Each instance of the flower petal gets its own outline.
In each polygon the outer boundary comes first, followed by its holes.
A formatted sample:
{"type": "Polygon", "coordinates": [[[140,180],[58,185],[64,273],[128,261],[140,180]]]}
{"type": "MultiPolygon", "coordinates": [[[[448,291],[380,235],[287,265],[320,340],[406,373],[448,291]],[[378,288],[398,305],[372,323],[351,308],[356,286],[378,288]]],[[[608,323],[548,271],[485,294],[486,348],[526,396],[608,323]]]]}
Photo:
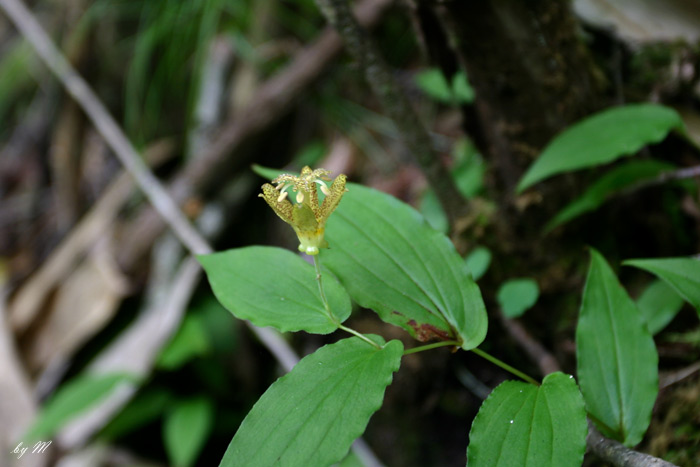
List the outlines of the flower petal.
{"type": "Polygon", "coordinates": [[[292,224],[293,222],[293,206],[287,199],[278,199],[281,197],[278,191],[270,184],[264,184],[262,187],[263,193],[258,196],[263,198],[279,217],[287,223],[292,224]]]}

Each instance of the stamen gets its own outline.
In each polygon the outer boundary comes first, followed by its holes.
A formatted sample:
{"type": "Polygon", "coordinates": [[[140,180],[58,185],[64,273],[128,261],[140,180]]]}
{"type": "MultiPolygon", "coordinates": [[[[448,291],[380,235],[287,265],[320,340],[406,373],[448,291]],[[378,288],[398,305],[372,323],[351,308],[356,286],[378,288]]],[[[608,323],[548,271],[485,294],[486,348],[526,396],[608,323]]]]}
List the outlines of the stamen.
{"type": "Polygon", "coordinates": [[[288,195],[288,192],[283,190],[277,199],[278,202],[282,202],[288,195]]]}
{"type": "Polygon", "coordinates": [[[324,195],[329,196],[331,192],[325,184],[320,184],[320,188],[324,195]]]}
{"type": "Polygon", "coordinates": [[[302,203],[304,200],[304,193],[303,191],[299,191],[296,196],[296,199],[297,203],[302,203]]]}

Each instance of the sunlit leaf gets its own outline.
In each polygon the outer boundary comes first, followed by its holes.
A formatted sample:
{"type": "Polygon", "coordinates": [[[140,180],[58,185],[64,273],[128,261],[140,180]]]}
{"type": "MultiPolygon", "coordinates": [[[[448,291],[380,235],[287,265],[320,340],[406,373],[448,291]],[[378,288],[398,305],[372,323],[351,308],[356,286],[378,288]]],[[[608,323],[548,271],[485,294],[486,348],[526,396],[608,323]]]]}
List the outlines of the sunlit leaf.
{"type": "Polygon", "coordinates": [[[587,431],[586,412],[581,394],[572,376],[557,372],[547,376],[540,387],[521,382],[507,381],[496,387],[482,405],[472,425],[467,453],[469,467],[555,467],[580,466],[585,452],[587,431]]]}
{"type": "Polygon", "coordinates": [[[487,320],[484,304],[478,287],[471,277],[464,261],[455,250],[448,238],[432,229],[421,215],[408,205],[389,195],[352,183],[338,208],[329,220],[326,233],[331,249],[321,251],[321,261],[336,275],[355,301],[364,307],[374,309],[384,321],[403,327],[420,341],[457,339],[465,350],[473,348],[482,342],[486,334],[487,320]]]}
{"type": "MultiPolygon", "coordinates": [[[[305,467],[330,465],[343,459],[355,439],[362,435],[371,416],[381,406],[386,388],[391,382],[393,373],[398,370],[404,347],[398,339],[390,341],[380,350],[355,337],[323,347],[300,361],[290,373],[277,380],[263,395],[248,414],[230,444],[221,463],[223,467],[280,465],[305,467]]],[[[370,337],[381,345],[384,341],[378,336],[370,337]]]]}
{"type": "Polygon", "coordinates": [[[283,332],[303,330],[312,333],[326,334],[338,329],[338,323],[347,319],[351,311],[350,299],[342,286],[329,275],[324,278],[324,290],[332,311],[337,321],[327,314],[320,296],[314,268],[297,255],[289,251],[273,247],[252,246],[198,257],[206,272],[213,291],[220,303],[238,318],[248,320],[258,326],[271,326],[283,332]]]}
{"type": "Polygon", "coordinates": [[[618,440],[629,447],[640,442],[650,422],[651,414],[658,390],[658,357],[654,342],[639,312],[600,253],[591,249],[591,263],[584,291],[580,315],[576,333],[576,347],[579,383],[592,419],[603,434],[618,440]]]}
{"type": "Polygon", "coordinates": [[[562,132],[549,143],[535,162],[528,170],[518,184],[517,191],[521,192],[536,183],[557,174],[595,166],[611,162],[621,157],[634,154],[645,145],[659,142],[664,139],[671,130],[684,130],[683,120],[674,109],[654,104],[632,104],[606,110],[584,119],[562,132]]]}

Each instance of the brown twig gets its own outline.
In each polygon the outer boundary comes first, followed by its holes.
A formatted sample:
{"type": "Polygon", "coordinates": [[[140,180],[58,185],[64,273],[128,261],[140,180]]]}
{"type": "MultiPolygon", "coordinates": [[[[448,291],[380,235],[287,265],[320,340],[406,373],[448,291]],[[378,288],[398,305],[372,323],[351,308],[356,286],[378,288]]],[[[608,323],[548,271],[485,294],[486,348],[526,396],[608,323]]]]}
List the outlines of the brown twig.
{"type": "Polygon", "coordinates": [[[499,309],[498,316],[502,324],[506,330],[523,349],[530,358],[538,367],[542,375],[545,376],[553,372],[560,371],[560,366],[554,357],[541,343],[534,339],[522,324],[516,320],[506,318],[499,309]]]}
{"type": "MultiPolygon", "coordinates": [[[[32,14],[20,0],[0,0],[0,5],[85,112],[124,166],[131,174],[156,210],[192,254],[205,254],[213,251],[207,241],[189,222],[174,200],[140,158],[126,136],[88,85],[70,65],[53,43],[32,14]]],[[[243,135],[250,135],[277,117],[269,114],[264,118],[259,117],[261,113],[253,111],[238,120],[244,122],[236,127],[240,131],[222,135],[211,147],[204,157],[197,158],[191,171],[186,173],[192,178],[181,180],[180,191],[176,191],[176,199],[185,200],[184,193],[195,186],[194,181],[201,181],[212,169],[221,157],[242,140],[243,135]]],[[[322,56],[302,57],[315,59],[316,65],[309,74],[309,63],[305,61],[295,62],[296,68],[292,68],[293,74],[285,75],[279,80],[273,80],[259,97],[271,99],[278,105],[271,110],[283,111],[296,97],[296,92],[318,75],[328,60],[341,49],[337,38],[324,34],[323,38],[327,43],[322,56]],[[299,75],[305,78],[291,82],[284,81],[299,75]],[[277,86],[281,86],[286,91],[281,93],[277,86]],[[268,97],[264,92],[272,92],[268,97]]],[[[267,328],[259,328],[247,322],[248,326],[284,368],[288,372],[298,361],[298,356],[277,331],[267,328]]],[[[363,12],[369,20],[377,20],[388,1],[363,2],[363,12]]],[[[357,448],[363,457],[372,458],[372,453],[360,442],[357,448]]],[[[194,264],[194,259],[189,259],[188,264],[194,264]]],[[[254,102],[256,109],[260,102],[254,102]]]]}
{"type": "Polygon", "coordinates": [[[676,465],[653,456],[635,451],[628,448],[616,441],[605,437],[601,434],[589,419],[589,432],[587,438],[587,445],[600,459],[619,467],[677,467],[676,465]]]}
{"type": "MultiPolygon", "coordinates": [[[[106,189],[90,210],[52,252],[48,258],[30,277],[17,292],[8,309],[10,323],[14,331],[22,332],[29,326],[50,293],[59,282],[67,277],[84,254],[94,246],[97,241],[111,225],[121,208],[129,198],[134,188],[133,179],[125,172],[119,175],[106,189]]],[[[152,166],[157,166],[172,155],[172,143],[168,140],[163,140],[150,146],[146,151],[146,159],[152,166]]]]}
{"type": "Polygon", "coordinates": [[[361,27],[352,12],[348,0],[316,0],[317,4],[329,23],[336,29],[343,39],[347,49],[357,62],[365,77],[389,117],[394,121],[404,142],[434,190],[447,214],[453,229],[458,220],[466,214],[467,206],[465,199],[458,190],[450,174],[433,151],[431,138],[425,126],[421,121],[381,56],[375,43],[361,27]]]}
{"type": "Polygon", "coordinates": [[[23,35],[84,111],[121,162],[134,178],[162,217],[166,220],[180,240],[195,254],[211,253],[212,249],[202,237],[192,226],[157,179],[150,171],[129,140],[87,83],[73,68],[60,51],[56,47],[33,15],[20,0],[0,0],[0,5],[23,35]]]}

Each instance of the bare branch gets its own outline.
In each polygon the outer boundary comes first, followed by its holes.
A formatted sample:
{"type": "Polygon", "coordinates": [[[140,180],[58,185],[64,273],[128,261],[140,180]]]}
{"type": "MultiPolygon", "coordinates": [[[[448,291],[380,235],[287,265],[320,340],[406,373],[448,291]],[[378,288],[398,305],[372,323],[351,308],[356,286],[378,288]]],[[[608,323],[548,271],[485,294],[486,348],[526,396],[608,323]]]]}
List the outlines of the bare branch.
{"type": "Polygon", "coordinates": [[[167,221],[181,241],[195,254],[205,254],[213,251],[206,241],[192,226],[157,179],[150,171],[131,143],[86,82],[73,68],[54,44],[32,14],[20,0],[0,0],[0,5],[23,35],[30,43],[45,63],[58,78],[66,89],[80,105],[105,140],[125,167],[130,172],[156,209],[167,221]]]}
{"type": "Polygon", "coordinates": [[[587,438],[587,445],[600,459],[619,467],[677,467],[676,465],[653,456],[635,451],[628,448],[616,441],[607,438],[601,435],[589,419],[589,432],[587,438]]]}

